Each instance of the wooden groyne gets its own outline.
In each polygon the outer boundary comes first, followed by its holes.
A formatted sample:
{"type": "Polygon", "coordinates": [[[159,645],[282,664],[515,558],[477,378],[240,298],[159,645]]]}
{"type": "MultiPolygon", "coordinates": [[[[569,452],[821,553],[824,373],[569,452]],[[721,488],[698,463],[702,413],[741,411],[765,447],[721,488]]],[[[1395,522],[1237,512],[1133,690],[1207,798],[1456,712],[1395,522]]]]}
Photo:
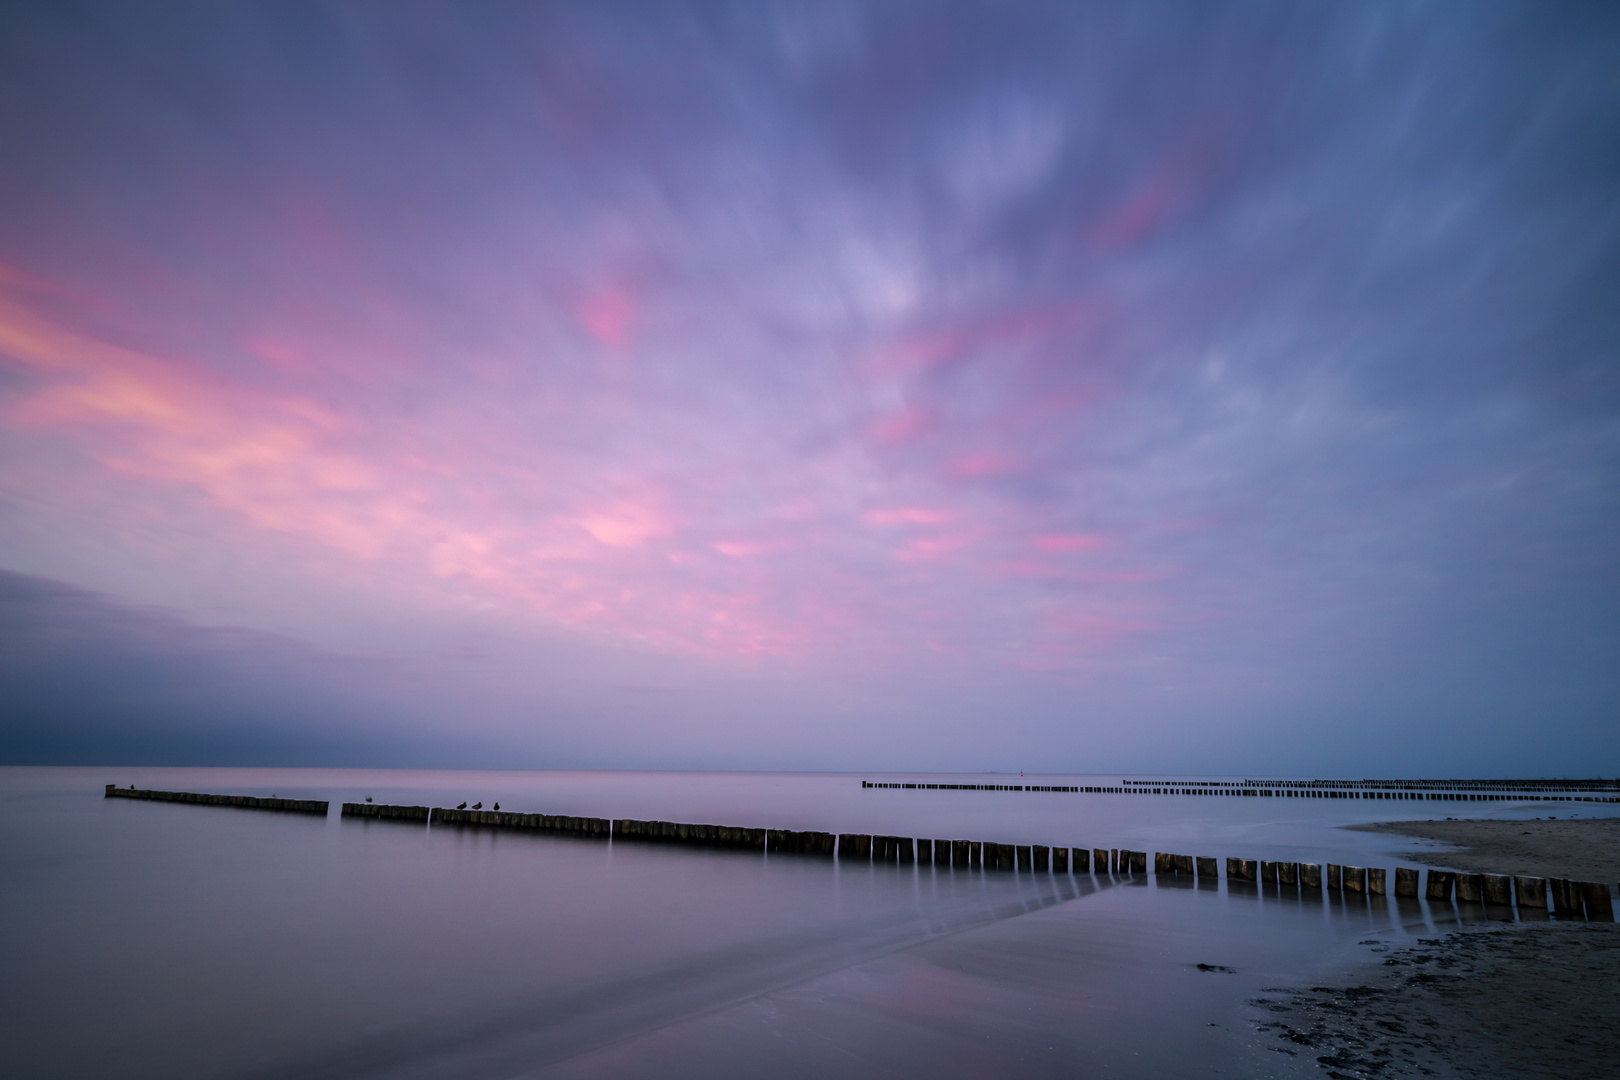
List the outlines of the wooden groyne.
{"type": "MultiPolygon", "coordinates": [[[[779,855],[802,855],[837,859],[840,863],[931,866],[935,869],[1046,875],[1087,873],[1125,878],[1146,878],[1150,854],[1142,850],[1003,843],[954,839],[767,829],[626,819],[604,819],[345,802],[342,816],[544,832],[594,839],[716,848],[779,855]]],[[[1427,869],[1425,880],[1416,868],[1398,867],[1393,875],[1395,898],[1414,900],[1421,894],[1432,903],[1475,903],[1546,914],[1550,898],[1556,917],[1613,921],[1612,899],[1607,884],[1427,869]]],[[[1299,895],[1386,896],[1391,878],[1386,868],[1226,857],[1225,877],[1230,882],[1299,895]]],[[[1157,851],[1151,858],[1154,877],[1218,882],[1221,859],[1157,851]]]]}
{"type": "MultiPolygon", "coordinates": [[[[490,810],[345,802],[341,807],[341,817],[406,823],[526,831],[596,840],[676,845],[834,859],[844,863],[930,866],[936,869],[1044,875],[1064,874],[1146,878],[1150,859],[1146,851],[969,840],[768,829],[734,826],[507,812],[490,810]]],[[[1606,882],[1396,867],[1392,880],[1396,900],[1416,900],[1420,894],[1432,904],[1475,904],[1544,917],[1614,921],[1613,898],[1606,882]]],[[[1390,878],[1385,868],[1227,857],[1224,861],[1227,882],[1287,893],[1385,896],[1390,878]]],[[[109,783],[104,797],[148,800],[327,815],[328,801],[119,788],[109,783]]],[[[1218,882],[1221,859],[1157,851],[1151,858],[1154,877],[1218,882]]]]}
{"type": "Polygon", "coordinates": [[[1048,785],[997,783],[949,783],[861,781],[863,789],[972,791],[1177,796],[1299,798],[1464,802],[1530,801],[1556,802],[1620,803],[1620,780],[1553,781],[1387,780],[1338,781],[1183,781],[1126,779],[1115,785],[1048,785]]]}
{"type": "Polygon", "coordinates": [[[108,783],[104,797],[197,804],[238,808],[324,815],[328,814],[329,804],[326,800],[302,800],[231,795],[177,792],[118,787],[108,783]]]}

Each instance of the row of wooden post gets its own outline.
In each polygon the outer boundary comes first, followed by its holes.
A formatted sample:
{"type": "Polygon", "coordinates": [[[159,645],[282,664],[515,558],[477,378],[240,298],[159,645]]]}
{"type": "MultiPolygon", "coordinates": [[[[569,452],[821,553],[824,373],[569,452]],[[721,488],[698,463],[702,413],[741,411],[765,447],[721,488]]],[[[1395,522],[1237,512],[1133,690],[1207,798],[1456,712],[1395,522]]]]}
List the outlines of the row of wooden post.
{"type": "Polygon", "coordinates": [[[105,789],[105,798],[119,798],[148,801],[173,802],[298,813],[326,815],[330,804],[324,800],[303,800],[262,797],[137,789],[132,786],[124,789],[108,783],[105,789]]]}
{"type": "MultiPolygon", "coordinates": [[[[1507,906],[1545,912],[1550,898],[1555,915],[1613,921],[1613,901],[1606,883],[1427,869],[1424,898],[1441,902],[1457,901],[1507,906]]],[[[1227,879],[1276,885],[1281,888],[1322,889],[1358,894],[1386,895],[1386,869],[1333,864],[1321,864],[1227,858],[1227,879]]],[[[1216,859],[1155,853],[1155,871],[1161,874],[1195,874],[1199,877],[1216,878],[1216,859]]],[[[1400,866],[1395,870],[1394,895],[1398,898],[1415,898],[1419,895],[1420,869],[1400,866]]]]}
{"type": "MultiPolygon", "coordinates": [[[[1023,872],[1146,874],[1147,852],[1119,849],[1004,844],[995,842],[747,828],[728,826],[344,802],[341,815],[349,817],[550,832],[591,839],[610,839],[835,857],[842,861],[876,862],[1023,872]]],[[[1613,903],[1606,883],[1428,869],[1423,893],[1428,900],[1474,902],[1546,912],[1550,898],[1555,915],[1613,921],[1613,903]]],[[[1286,888],[1384,895],[1387,885],[1386,869],[1333,864],[1324,864],[1226,858],[1226,875],[1229,881],[1252,882],[1286,888]]],[[[105,796],[324,814],[329,804],[322,801],[124,789],[107,784],[105,796]]],[[[1156,852],[1152,862],[1155,875],[1218,879],[1218,859],[1156,852]]],[[[1397,867],[1393,893],[1398,898],[1417,898],[1420,881],[1418,868],[1397,867]]]]}

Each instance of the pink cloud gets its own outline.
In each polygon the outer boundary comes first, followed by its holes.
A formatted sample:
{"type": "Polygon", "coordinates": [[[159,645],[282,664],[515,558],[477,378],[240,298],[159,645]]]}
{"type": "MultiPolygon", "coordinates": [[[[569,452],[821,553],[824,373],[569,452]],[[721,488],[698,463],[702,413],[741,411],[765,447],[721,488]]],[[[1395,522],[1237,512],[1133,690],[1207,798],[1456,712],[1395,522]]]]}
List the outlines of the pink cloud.
{"type": "Polygon", "coordinates": [[[1064,553],[1096,550],[1108,544],[1106,538],[1093,534],[1082,534],[1063,533],[1059,534],[1045,534],[1035,537],[1034,546],[1040,551],[1050,553],[1064,553]]]}
{"type": "Polygon", "coordinates": [[[922,526],[943,524],[954,519],[955,513],[945,508],[937,508],[909,506],[872,509],[862,513],[861,518],[866,524],[879,526],[906,525],[922,526]]]}
{"type": "Polygon", "coordinates": [[[924,408],[906,408],[884,416],[872,422],[867,428],[867,435],[873,442],[891,445],[912,442],[928,432],[934,427],[936,419],[932,411],[924,408]]]}
{"type": "Polygon", "coordinates": [[[1008,475],[1018,470],[1018,460],[1008,454],[991,452],[965,455],[947,462],[943,471],[946,476],[953,479],[973,479],[1008,475]]]}
{"type": "MultiPolygon", "coordinates": [[[[712,411],[625,379],[608,395],[588,382],[533,378],[531,357],[468,350],[478,363],[427,364],[398,342],[390,319],[374,311],[348,325],[287,316],[277,334],[243,331],[240,352],[262,362],[237,369],[211,362],[204,351],[137,349],[122,343],[113,319],[79,320],[0,280],[0,361],[20,373],[0,399],[13,429],[72,448],[87,469],[123,479],[121,492],[95,509],[106,519],[171,513],[173,530],[208,528],[229,536],[219,547],[248,565],[293,542],[329,573],[348,576],[342,561],[405,595],[480,600],[498,609],[673,653],[740,659],[842,655],[870,664],[923,649],[918,625],[965,656],[993,656],[986,643],[1017,630],[987,627],[981,615],[988,590],[1038,589],[1053,578],[1007,572],[1007,545],[1029,534],[1048,556],[1089,549],[1089,542],[1052,529],[1037,509],[948,479],[1010,470],[1016,459],[993,446],[966,452],[947,446],[946,466],[893,473],[865,449],[859,428],[807,454],[795,440],[796,409],[712,411]],[[876,540],[873,529],[901,531],[894,544],[876,540]],[[873,619],[872,597],[883,595],[882,617],[873,619]]],[[[939,415],[932,404],[894,413],[887,438],[918,437],[939,415]]],[[[604,343],[627,341],[629,309],[608,297],[595,332],[604,343]]],[[[91,489],[60,474],[36,486],[59,494],[91,489]]],[[[433,339],[432,350],[454,347],[454,338],[433,339]]]]}
{"type": "Polygon", "coordinates": [[[593,339],[603,346],[614,349],[624,349],[630,344],[630,333],[635,314],[634,301],[626,290],[617,286],[608,286],[589,294],[579,302],[577,313],[579,320],[593,339]]]}

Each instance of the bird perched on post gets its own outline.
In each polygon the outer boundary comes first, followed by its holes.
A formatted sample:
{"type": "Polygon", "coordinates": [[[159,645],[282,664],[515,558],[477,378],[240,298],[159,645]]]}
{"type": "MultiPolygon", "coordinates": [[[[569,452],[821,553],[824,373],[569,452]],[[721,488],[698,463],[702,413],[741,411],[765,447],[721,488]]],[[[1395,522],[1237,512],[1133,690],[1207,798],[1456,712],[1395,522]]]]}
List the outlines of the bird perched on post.
{"type": "Polygon", "coordinates": [[[493,810],[498,811],[500,810],[500,804],[497,802],[493,804],[493,810]]]}
{"type": "Polygon", "coordinates": [[[482,804],[480,800],[480,802],[474,803],[472,809],[478,810],[482,808],[482,804]]]}
{"type": "Polygon", "coordinates": [[[467,804],[464,800],[455,808],[459,810],[463,810],[467,808],[467,804]]]}
{"type": "Polygon", "coordinates": [[[365,803],[371,803],[373,800],[371,796],[365,796],[365,803]]]}

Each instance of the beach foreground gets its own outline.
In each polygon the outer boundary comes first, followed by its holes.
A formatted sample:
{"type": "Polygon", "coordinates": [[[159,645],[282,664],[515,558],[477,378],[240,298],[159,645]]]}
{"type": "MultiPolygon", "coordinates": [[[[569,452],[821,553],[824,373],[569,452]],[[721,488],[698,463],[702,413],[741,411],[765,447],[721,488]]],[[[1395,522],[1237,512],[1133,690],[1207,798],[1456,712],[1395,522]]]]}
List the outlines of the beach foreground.
{"type": "Polygon", "coordinates": [[[1465,929],[1394,951],[1386,942],[1368,941],[1374,952],[1386,955],[1360,984],[1267,993],[1252,1000],[1256,1030],[1273,1033],[1280,1042],[1274,1047],[1300,1074],[1344,1078],[1407,1076],[1494,1078],[1542,1076],[1579,1080],[1613,1077],[1620,1054],[1620,929],[1616,925],[1548,922],[1465,929]]]}
{"type": "Polygon", "coordinates": [[[1620,877],[1620,818],[1597,818],[1569,820],[1440,820],[1379,822],[1346,826],[1350,830],[1396,835],[1451,845],[1449,849],[1409,849],[1398,853],[1409,860],[1463,871],[1530,875],[1605,882],[1612,886],[1620,877]]]}

